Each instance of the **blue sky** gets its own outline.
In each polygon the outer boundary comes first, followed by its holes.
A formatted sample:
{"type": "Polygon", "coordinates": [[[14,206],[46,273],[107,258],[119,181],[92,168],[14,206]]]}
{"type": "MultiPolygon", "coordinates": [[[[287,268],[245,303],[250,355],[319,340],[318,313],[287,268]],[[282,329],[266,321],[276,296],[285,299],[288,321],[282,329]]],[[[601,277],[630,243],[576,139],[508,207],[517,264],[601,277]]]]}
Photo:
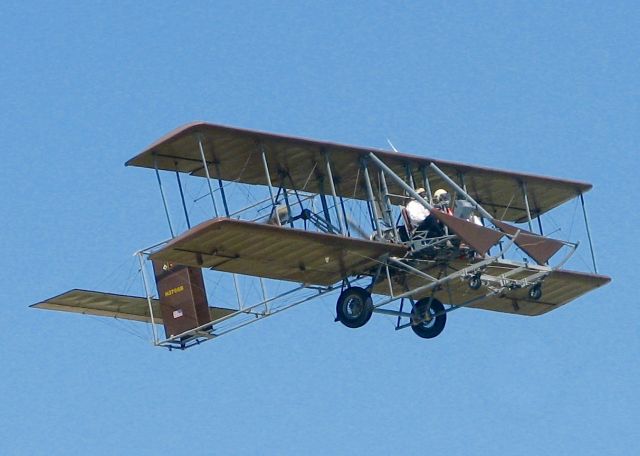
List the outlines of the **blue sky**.
{"type": "Polygon", "coordinates": [[[1,193],[3,272],[0,289],[0,328],[4,336],[0,382],[0,454],[157,454],[202,452],[206,454],[580,454],[638,454],[640,335],[635,272],[638,212],[636,176],[640,141],[640,9],[636,2],[516,2],[449,1],[399,5],[395,2],[59,2],[5,1],[0,9],[0,85],[1,193]],[[611,284],[543,317],[529,318],[472,310],[451,313],[445,333],[430,342],[418,339],[409,331],[394,331],[390,319],[376,318],[356,332],[333,322],[334,298],[302,306],[187,352],[170,352],[150,346],[148,328],[93,318],[28,309],[28,305],[72,288],[111,289],[130,279],[132,252],[169,236],[152,173],[122,164],[172,128],[196,120],[382,148],[388,137],[403,151],[447,159],[593,182],[587,201],[600,271],[614,278],[611,284]]]}

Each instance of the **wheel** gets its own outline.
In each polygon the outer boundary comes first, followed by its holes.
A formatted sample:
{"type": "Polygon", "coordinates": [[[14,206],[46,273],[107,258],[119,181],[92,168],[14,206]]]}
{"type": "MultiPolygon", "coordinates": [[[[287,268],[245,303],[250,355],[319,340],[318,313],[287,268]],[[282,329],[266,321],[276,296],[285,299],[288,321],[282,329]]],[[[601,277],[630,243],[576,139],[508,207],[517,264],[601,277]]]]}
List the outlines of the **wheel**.
{"type": "Polygon", "coordinates": [[[540,284],[536,284],[529,289],[529,297],[534,300],[538,300],[540,299],[542,295],[542,291],[541,286],[540,284]]]}
{"type": "Polygon", "coordinates": [[[438,313],[444,312],[445,309],[443,304],[435,298],[431,299],[431,305],[429,308],[429,313],[432,317],[430,320],[425,320],[425,313],[430,300],[430,298],[423,298],[415,304],[411,312],[411,327],[415,334],[422,338],[429,339],[438,336],[444,329],[446,322],[446,313],[433,317],[438,313]]]}
{"type": "Polygon", "coordinates": [[[358,328],[366,324],[372,316],[373,310],[373,305],[370,293],[364,289],[359,287],[349,287],[342,292],[339,297],[336,306],[337,316],[337,320],[349,328],[358,328]]]}
{"type": "Polygon", "coordinates": [[[476,275],[474,275],[469,279],[468,283],[469,287],[473,290],[477,290],[481,287],[482,283],[480,276],[476,275]]]}

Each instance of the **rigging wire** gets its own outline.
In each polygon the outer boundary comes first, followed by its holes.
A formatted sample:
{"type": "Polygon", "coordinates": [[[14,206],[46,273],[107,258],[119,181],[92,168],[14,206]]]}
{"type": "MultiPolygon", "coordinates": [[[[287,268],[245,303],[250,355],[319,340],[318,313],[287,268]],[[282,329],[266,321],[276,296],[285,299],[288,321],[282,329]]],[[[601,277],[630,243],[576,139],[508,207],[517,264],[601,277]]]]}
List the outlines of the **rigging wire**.
{"type": "Polygon", "coordinates": [[[577,198],[575,199],[574,210],[572,216],[571,215],[570,225],[567,237],[569,240],[571,237],[576,218],[576,214],[578,209],[578,200],[577,198]]]}
{"type": "Polygon", "coordinates": [[[122,290],[124,282],[126,289],[131,288],[131,284],[135,279],[135,275],[133,272],[135,269],[135,258],[128,258],[117,264],[109,273],[102,275],[100,280],[96,284],[96,288],[99,289],[105,287],[108,289],[122,290]],[[124,279],[117,279],[123,275],[124,268],[128,263],[129,265],[128,271],[124,279]]]}
{"type": "Polygon", "coordinates": [[[501,217],[500,220],[503,220],[507,212],[510,208],[511,204],[516,196],[515,193],[513,193],[509,202],[505,208],[501,217]]]}
{"type": "Polygon", "coordinates": [[[113,317],[106,319],[104,317],[96,316],[95,320],[104,325],[115,329],[142,340],[148,341],[149,337],[145,337],[144,333],[140,331],[134,330],[135,326],[130,326],[129,323],[133,324],[133,322],[123,320],[116,317],[113,317]]]}
{"type": "Polygon", "coordinates": [[[314,165],[309,174],[301,190],[304,191],[305,191],[310,180],[317,166],[317,162],[314,162],[314,165]]]}

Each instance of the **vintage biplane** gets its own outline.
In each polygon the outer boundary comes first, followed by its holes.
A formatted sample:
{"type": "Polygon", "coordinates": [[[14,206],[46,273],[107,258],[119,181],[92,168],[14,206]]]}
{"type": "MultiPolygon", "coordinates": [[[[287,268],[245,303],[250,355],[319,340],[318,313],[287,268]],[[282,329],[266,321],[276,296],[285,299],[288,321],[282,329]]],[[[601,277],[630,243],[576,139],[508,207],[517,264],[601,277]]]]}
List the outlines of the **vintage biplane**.
{"type": "Polygon", "coordinates": [[[337,144],[204,123],[194,123],[175,130],[125,164],[155,170],[171,238],[136,252],[145,295],[141,297],[75,289],[38,303],[34,307],[151,323],[154,345],[184,349],[330,293],[338,294],[335,320],[350,328],[362,327],[375,313],[393,317],[396,329],[411,328],[420,338],[433,338],[442,332],[449,312],[463,307],[534,316],[549,312],[610,281],[609,277],[598,275],[583,195],[592,187],[588,183],[480,167],[395,152],[337,144]],[[563,269],[579,245],[543,234],[542,216],[572,200],[582,207],[593,267],[590,273],[563,269]],[[437,235],[414,227],[404,207],[413,200],[429,210],[442,230],[437,235]],[[180,204],[170,205],[162,179],[175,174],[180,204]],[[437,202],[432,195],[438,188],[450,198],[437,202]],[[158,337],[157,325],[164,325],[165,338],[158,337]],[[225,307],[208,306],[226,300],[225,307]],[[188,197],[186,189],[200,188],[188,197]],[[180,212],[179,225],[171,215],[180,212]],[[149,278],[155,277],[155,291],[149,278]],[[180,223],[185,231],[177,233],[180,223]]]}

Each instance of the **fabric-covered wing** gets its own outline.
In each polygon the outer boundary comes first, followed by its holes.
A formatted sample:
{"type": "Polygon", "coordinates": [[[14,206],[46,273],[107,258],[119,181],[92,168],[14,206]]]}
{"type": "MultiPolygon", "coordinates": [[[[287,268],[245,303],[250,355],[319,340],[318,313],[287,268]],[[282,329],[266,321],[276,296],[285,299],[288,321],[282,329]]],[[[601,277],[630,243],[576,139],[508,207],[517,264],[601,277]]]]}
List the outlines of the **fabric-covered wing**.
{"type": "MultiPolygon", "coordinates": [[[[90,315],[110,317],[151,323],[147,298],[86,290],[74,289],[62,294],[32,305],[30,307],[42,309],[64,311],[90,315]]],[[[211,321],[216,320],[234,312],[232,309],[210,307],[211,321]]],[[[158,299],[153,299],[152,304],[155,323],[159,324],[163,323],[158,299]]]]}
{"type": "MultiPolygon", "coordinates": [[[[467,307],[531,316],[540,315],[555,309],[607,283],[611,280],[608,276],[562,270],[558,270],[550,273],[542,283],[543,294],[540,300],[534,300],[528,297],[528,289],[524,288],[513,290],[489,297],[467,307]]],[[[456,305],[461,305],[475,298],[485,295],[489,290],[484,286],[477,290],[470,289],[466,280],[456,279],[444,285],[435,293],[435,297],[444,303],[456,305]]],[[[408,289],[414,289],[429,282],[415,275],[399,275],[394,284],[394,293],[398,294],[405,291],[403,282],[405,278],[408,289]]],[[[509,272],[517,267],[511,263],[501,261],[490,266],[484,273],[496,277],[509,272]]],[[[539,271],[538,269],[529,268],[510,276],[511,279],[523,279],[539,271]]],[[[448,274],[466,267],[468,263],[461,261],[450,262],[446,272],[448,274]]],[[[380,282],[374,288],[374,293],[389,295],[388,282],[380,282]]],[[[429,265],[420,269],[433,276],[439,276],[439,266],[429,265]]],[[[416,299],[428,296],[429,293],[415,295],[416,299]]]]}
{"type": "MultiPolygon", "coordinates": [[[[410,175],[416,184],[422,186],[426,174],[432,189],[447,188],[447,184],[428,166],[433,162],[452,179],[465,187],[470,195],[496,218],[509,221],[525,221],[527,216],[522,188],[526,185],[532,216],[543,213],[589,190],[592,186],[587,183],[475,166],[418,156],[260,132],[200,122],[187,125],[170,133],[127,162],[126,165],[189,173],[198,176],[205,176],[199,144],[201,140],[211,176],[241,183],[267,185],[261,154],[264,150],[270,169],[270,178],[274,185],[317,193],[329,191],[325,162],[327,158],[331,163],[337,193],[343,197],[367,199],[360,168],[360,160],[372,152],[403,179],[410,175]]],[[[393,182],[388,182],[390,192],[402,196],[403,190],[393,182]]],[[[375,182],[378,173],[371,173],[375,182]]]]}
{"type": "MultiPolygon", "coordinates": [[[[556,270],[544,279],[542,286],[543,294],[539,300],[533,300],[528,297],[528,289],[515,290],[504,296],[494,296],[469,307],[531,316],[542,315],[572,301],[585,294],[608,283],[611,279],[607,276],[562,270],[556,270]]],[[[459,292],[467,293],[461,287],[468,289],[467,283],[458,283],[459,292]]]]}
{"type": "Polygon", "coordinates": [[[151,255],[152,259],[240,274],[326,286],[336,283],[347,276],[366,272],[378,265],[376,259],[385,254],[401,256],[406,252],[405,248],[397,245],[352,238],[331,234],[305,231],[278,226],[222,218],[218,218],[200,224],[173,240],[160,250],[151,255]]]}

